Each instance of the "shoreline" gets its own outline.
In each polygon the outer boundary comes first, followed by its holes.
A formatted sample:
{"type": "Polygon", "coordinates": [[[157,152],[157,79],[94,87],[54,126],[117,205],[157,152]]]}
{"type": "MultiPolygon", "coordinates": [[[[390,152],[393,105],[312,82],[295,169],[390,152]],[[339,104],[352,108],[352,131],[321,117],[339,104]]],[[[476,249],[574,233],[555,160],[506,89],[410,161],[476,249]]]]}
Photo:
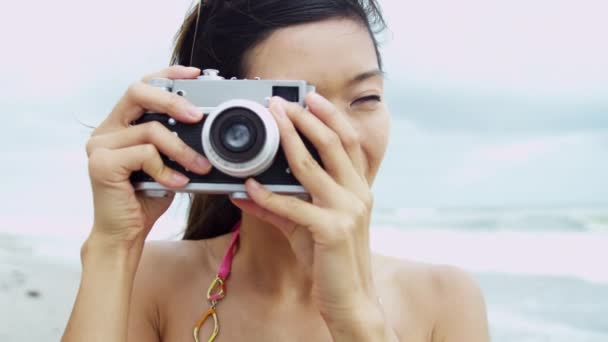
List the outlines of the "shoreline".
{"type": "MultiPolygon", "coordinates": [[[[608,284],[594,283],[573,276],[530,274],[514,274],[502,272],[469,270],[482,289],[487,305],[493,340],[497,342],[534,341],[538,340],[603,342],[608,340],[608,284]]],[[[29,236],[11,235],[0,232],[0,318],[3,323],[0,327],[0,341],[7,342],[38,341],[56,341],[60,339],[70,314],[80,280],[80,266],[79,259],[74,260],[69,256],[79,251],[79,240],[73,239],[53,248],[51,240],[40,250],[37,242],[31,240],[29,236]],[[55,248],[69,249],[59,256],[44,254],[55,248]]],[[[390,246],[385,246],[384,252],[390,251],[390,246]]]]}

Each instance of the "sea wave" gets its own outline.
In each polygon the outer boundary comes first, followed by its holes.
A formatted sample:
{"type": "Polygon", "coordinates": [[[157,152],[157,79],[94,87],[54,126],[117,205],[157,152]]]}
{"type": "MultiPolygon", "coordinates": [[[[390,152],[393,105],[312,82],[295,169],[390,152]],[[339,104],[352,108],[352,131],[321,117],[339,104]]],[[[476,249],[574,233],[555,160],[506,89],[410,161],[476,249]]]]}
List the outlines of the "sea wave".
{"type": "Polygon", "coordinates": [[[386,255],[432,263],[455,265],[474,272],[487,272],[574,277],[597,283],[608,284],[608,267],[605,263],[608,259],[608,232],[533,232],[499,231],[409,230],[405,231],[399,226],[388,226],[375,226],[371,234],[371,245],[373,250],[386,255]]]}
{"type": "Polygon", "coordinates": [[[378,224],[386,224],[397,226],[401,229],[447,229],[485,231],[526,231],[530,232],[547,231],[608,232],[608,208],[604,207],[596,208],[417,208],[379,209],[374,212],[374,222],[378,224]]]}
{"type": "MultiPolygon", "coordinates": [[[[487,272],[574,277],[591,282],[608,284],[608,224],[606,220],[608,209],[573,209],[560,210],[519,209],[515,210],[465,209],[404,209],[375,212],[371,233],[371,243],[373,250],[383,254],[427,262],[456,265],[473,272],[487,272]],[[553,223],[563,221],[560,227],[553,223]],[[486,221],[495,223],[484,225],[486,221]]],[[[0,217],[0,232],[13,236],[10,245],[21,244],[33,253],[46,257],[57,257],[70,263],[79,264],[80,246],[88,234],[90,217],[74,215],[70,217],[0,217]]],[[[176,211],[163,216],[156,224],[151,234],[150,239],[178,239],[185,223],[181,212],[176,211]]]]}

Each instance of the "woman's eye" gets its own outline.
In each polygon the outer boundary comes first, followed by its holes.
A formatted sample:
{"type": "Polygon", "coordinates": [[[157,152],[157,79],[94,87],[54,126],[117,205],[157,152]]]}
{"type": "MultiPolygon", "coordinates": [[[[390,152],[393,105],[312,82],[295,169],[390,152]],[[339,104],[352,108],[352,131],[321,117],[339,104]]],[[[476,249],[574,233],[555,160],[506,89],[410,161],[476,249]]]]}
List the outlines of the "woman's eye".
{"type": "Polygon", "coordinates": [[[353,103],[353,105],[363,104],[367,104],[372,105],[383,100],[382,99],[380,96],[376,95],[369,95],[371,96],[366,96],[355,100],[353,103]]]}

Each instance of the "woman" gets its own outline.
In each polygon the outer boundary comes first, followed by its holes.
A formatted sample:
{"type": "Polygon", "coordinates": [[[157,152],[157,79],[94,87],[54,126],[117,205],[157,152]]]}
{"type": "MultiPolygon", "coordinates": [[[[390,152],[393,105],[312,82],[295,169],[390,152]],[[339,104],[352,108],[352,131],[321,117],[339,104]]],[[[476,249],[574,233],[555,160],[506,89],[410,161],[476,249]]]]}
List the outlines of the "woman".
{"type": "Polygon", "coordinates": [[[94,132],[87,146],[95,212],[93,228],[81,251],[83,268],[80,290],[62,341],[351,341],[488,341],[484,304],[479,290],[466,274],[450,267],[425,265],[370,254],[368,234],[373,201],[370,189],[386,149],[390,117],[383,99],[382,66],[374,31],[384,23],[375,0],[239,0],[227,1],[213,0],[203,3],[196,28],[198,7],[189,15],[179,33],[172,64],[219,69],[225,77],[277,79],[303,79],[317,86],[317,94],[306,96],[307,109],[273,97],[269,107],[279,127],[281,142],[295,176],[311,194],[312,202],[272,193],[250,178],[246,183],[250,200],[229,200],[227,196],[194,196],[184,241],[143,243],[149,231],[171,202],[172,198],[148,198],[134,192],[128,175],[142,169],[165,187],[178,188],[188,183],[188,178],[163,165],[159,152],[167,155],[194,173],[204,174],[210,171],[209,162],[160,125],[128,125],[148,110],[159,111],[187,124],[202,120],[202,112],[182,98],[145,84],[150,78],[190,79],[200,75],[200,69],[177,65],[148,76],[131,86],[103,123],[94,132]],[[324,169],[311,157],[295,129],[307,137],[320,152],[324,169]],[[217,276],[220,264],[226,287],[223,298],[217,276]],[[219,325],[219,335],[212,337],[215,324],[219,325]],[[239,250],[230,248],[238,238],[239,250]]]}

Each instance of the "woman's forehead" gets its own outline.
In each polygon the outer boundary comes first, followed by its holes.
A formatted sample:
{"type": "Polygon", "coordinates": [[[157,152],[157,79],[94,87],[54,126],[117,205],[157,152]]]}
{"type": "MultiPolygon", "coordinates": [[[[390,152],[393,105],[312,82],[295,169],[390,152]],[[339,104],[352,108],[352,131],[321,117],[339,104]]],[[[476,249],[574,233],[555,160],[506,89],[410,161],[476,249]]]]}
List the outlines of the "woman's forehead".
{"type": "Polygon", "coordinates": [[[364,26],[352,20],[346,19],[333,19],[320,22],[293,26],[277,30],[255,47],[247,56],[247,62],[248,78],[257,76],[267,79],[304,79],[316,84],[322,84],[328,87],[333,83],[343,83],[363,73],[378,69],[378,63],[373,41],[370,34],[364,26]]]}

